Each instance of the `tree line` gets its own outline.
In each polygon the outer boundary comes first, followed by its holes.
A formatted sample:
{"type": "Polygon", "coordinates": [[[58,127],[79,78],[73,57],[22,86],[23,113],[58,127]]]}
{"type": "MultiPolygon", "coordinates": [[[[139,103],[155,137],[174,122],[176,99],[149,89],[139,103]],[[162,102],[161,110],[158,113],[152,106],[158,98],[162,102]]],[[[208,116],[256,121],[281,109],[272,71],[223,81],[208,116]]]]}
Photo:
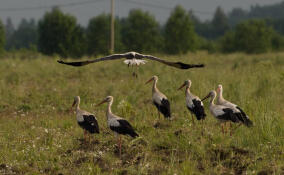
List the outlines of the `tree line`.
{"type": "MultiPolygon", "coordinates": [[[[238,8],[232,10],[227,16],[221,7],[217,8],[214,14],[213,19],[203,22],[191,11],[186,11],[182,6],[176,6],[171,13],[170,16],[164,25],[160,25],[156,20],[154,16],[147,12],[137,9],[132,9],[126,18],[115,18],[115,52],[135,51],[146,53],[184,54],[190,51],[203,50],[207,50],[210,52],[222,52],[226,53],[235,52],[257,53],[284,50],[284,27],[278,22],[281,21],[284,25],[284,13],[282,18],[263,18],[265,19],[256,18],[250,19],[251,14],[257,14],[257,10],[261,11],[267,6],[261,7],[251,7],[250,13],[238,8]]],[[[24,19],[20,22],[19,27],[15,29],[11,20],[8,18],[5,25],[0,21],[0,52],[17,50],[22,48],[35,50],[47,55],[57,54],[63,57],[80,57],[84,55],[89,55],[108,54],[110,42],[110,14],[104,14],[91,18],[87,26],[83,27],[77,23],[77,19],[72,15],[63,13],[59,8],[53,8],[51,11],[46,13],[38,23],[34,19],[28,20],[24,19]]],[[[270,11],[273,8],[269,6],[270,11]]]]}

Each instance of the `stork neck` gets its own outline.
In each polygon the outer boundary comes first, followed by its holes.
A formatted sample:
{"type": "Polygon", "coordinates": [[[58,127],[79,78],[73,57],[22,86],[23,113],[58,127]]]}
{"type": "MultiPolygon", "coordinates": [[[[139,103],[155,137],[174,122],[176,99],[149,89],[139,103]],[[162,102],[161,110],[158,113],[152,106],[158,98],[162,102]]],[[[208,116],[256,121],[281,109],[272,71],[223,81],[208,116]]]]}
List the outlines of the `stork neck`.
{"type": "Polygon", "coordinates": [[[215,106],[214,101],[216,97],[216,95],[212,96],[211,97],[210,102],[210,106],[214,106],[214,104],[215,106]]]}
{"type": "Polygon", "coordinates": [[[190,90],[189,86],[186,86],[185,94],[188,95],[186,94],[190,94],[190,90]]]}
{"type": "Polygon", "coordinates": [[[108,104],[107,111],[106,112],[108,118],[109,114],[112,114],[111,108],[113,101],[112,99],[108,104]]]}
{"type": "Polygon", "coordinates": [[[76,107],[76,112],[80,110],[79,104],[80,106],[80,102],[79,100],[76,104],[75,109],[76,107]]]}
{"type": "Polygon", "coordinates": [[[152,91],[153,93],[158,91],[157,86],[157,80],[154,80],[153,87],[152,86],[152,91]]]}
{"type": "Polygon", "coordinates": [[[220,90],[218,94],[218,98],[217,99],[219,103],[220,101],[220,103],[224,101],[223,95],[222,94],[222,90],[220,90]]]}

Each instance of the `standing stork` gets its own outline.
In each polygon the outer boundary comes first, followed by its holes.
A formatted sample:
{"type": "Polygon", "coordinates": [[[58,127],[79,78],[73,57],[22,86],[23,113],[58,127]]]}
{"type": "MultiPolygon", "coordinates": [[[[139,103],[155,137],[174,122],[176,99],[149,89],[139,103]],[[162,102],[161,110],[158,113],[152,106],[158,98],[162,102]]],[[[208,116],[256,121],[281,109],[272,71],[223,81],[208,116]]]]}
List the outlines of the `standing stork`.
{"type": "MultiPolygon", "coordinates": [[[[74,101],[72,105],[71,110],[76,104],[76,117],[78,124],[82,129],[83,127],[84,133],[84,139],[86,142],[86,135],[90,134],[99,133],[99,126],[96,118],[94,114],[88,112],[80,109],[79,104],[80,106],[80,98],[79,96],[75,96],[74,99],[74,101]]],[[[89,137],[89,143],[90,141],[90,135],[89,137]]]]}
{"type": "Polygon", "coordinates": [[[204,109],[203,103],[202,102],[199,97],[195,95],[190,92],[190,88],[192,83],[191,80],[186,80],[183,85],[182,84],[180,88],[177,89],[179,90],[183,88],[185,85],[186,89],[185,91],[186,99],[186,105],[191,114],[192,118],[192,122],[194,123],[194,119],[192,114],[194,114],[196,116],[197,120],[204,120],[206,116],[204,109]]]}
{"type": "Polygon", "coordinates": [[[124,135],[128,135],[134,138],[139,136],[134,130],[130,123],[126,120],[120,117],[119,117],[112,113],[111,108],[113,101],[113,97],[111,96],[107,96],[102,102],[96,105],[97,106],[107,102],[108,104],[107,110],[106,113],[107,119],[107,123],[109,127],[116,135],[117,138],[119,134],[118,144],[119,148],[119,153],[121,157],[121,134],[124,135]]]}
{"type": "Polygon", "coordinates": [[[218,85],[217,89],[217,93],[218,97],[217,98],[217,102],[216,104],[225,106],[232,109],[234,112],[235,113],[238,115],[241,122],[242,123],[246,126],[249,127],[253,126],[253,123],[241,108],[235,104],[232,103],[228,101],[223,98],[223,89],[222,85],[218,85]]]}
{"type": "MultiPolygon", "coordinates": [[[[212,115],[221,122],[222,122],[222,131],[224,135],[224,128],[223,124],[224,122],[228,122],[239,123],[240,121],[239,116],[235,113],[234,113],[233,109],[230,108],[222,105],[216,105],[215,106],[214,101],[216,97],[216,91],[212,90],[207,96],[202,99],[202,101],[203,101],[208,98],[211,97],[210,102],[209,108],[212,115]]],[[[232,135],[231,131],[230,134],[231,135],[232,135]]]]}
{"type": "Polygon", "coordinates": [[[156,107],[158,111],[158,115],[160,119],[160,111],[164,116],[166,118],[171,118],[170,102],[169,101],[165,95],[158,90],[157,85],[158,78],[157,76],[153,76],[152,78],[145,83],[146,84],[152,81],[154,81],[152,89],[152,99],[153,103],[156,107]]]}
{"type": "MultiPolygon", "coordinates": [[[[125,58],[124,62],[125,64],[133,66],[134,65],[138,66],[141,64],[145,64],[146,62],[147,61],[142,59],[147,59],[159,62],[163,64],[181,69],[198,68],[204,67],[204,64],[187,64],[180,62],[173,62],[161,59],[157,57],[150,55],[145,55],[135,52],[126,52],[128,53],[120,54],[115,54],[104,57],[99,58],[92,60],[81,61],[75,62],[67,62],[60,60],[56,61],[59,63],[74,66],[82,66],[93,63],[103,61],[120,59],[125,58]]],[[[133,75],[137,75],[138,74],[133,73],[133,75]]]]}

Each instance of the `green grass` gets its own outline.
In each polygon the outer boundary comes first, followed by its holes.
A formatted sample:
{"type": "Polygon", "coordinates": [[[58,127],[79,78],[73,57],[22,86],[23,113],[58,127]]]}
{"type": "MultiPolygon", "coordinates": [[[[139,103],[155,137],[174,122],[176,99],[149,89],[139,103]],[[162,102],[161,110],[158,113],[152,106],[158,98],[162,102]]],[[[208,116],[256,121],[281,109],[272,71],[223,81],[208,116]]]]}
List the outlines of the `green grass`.
{"type": "MultiPolygon", "coordinates": [[[[138,69],[139,75],[138,79],[131,77],[132,70],[123,64],[121,60],[111,62],[99,63],[79,68],[66,66],[56,63],[56,59],[38,55],[38,59],[22,59],[28,56],[0,59],[0,174],[124,174],[235,174],[240,173],[255,174],[259,173],[276,174],[284,173],[284,94],[284,53],[253,55],[236,54],[228,55],[211,55],[201,52],[181,56],[186,63],[206,63],[205,69],[194,69],[185,71],[172,68],[150,61],[138,69]],[[176,90],[187,78],[192,80],[192,92],[202,98],[211,90],[216,88],[218,84],[222,84],[224,89],[224,97],[242,107],[253,121],[255,126],[251,128],[241,127],[236,130],[232,137],[222,134],[219,124],[209,112],[208,107],[208,101],[205,102],[207,117],[203,124],[197,123],[193,125],[188,111],[185,106],[185,100],[184,91],[176,90]],[[107,128],[105,112],[107,106],[94,107],[94,105],[104,99],[108,95],[115,97],[112,111],[116,114],[129,120],[141,137],[134,140],[128,137],[123,137],[122,158],[119,157],[114,134],[107,128]],[[83,132],[76,123],[75,114],[68,111],[76,95],[81,96],[81,108],[96,114],[102,133],[94,136],[91,144],[82,143],[83,132]],[[159,76],[158,87],[170,100],[174,119],[170,121],[157,119],[157,111],[151,103],[151,85],[145,85],[146,81],[154,75],[159,76]]],[[[170,60],[178,60],[178,56],[171,56],[159,55],[170,60]]]]}

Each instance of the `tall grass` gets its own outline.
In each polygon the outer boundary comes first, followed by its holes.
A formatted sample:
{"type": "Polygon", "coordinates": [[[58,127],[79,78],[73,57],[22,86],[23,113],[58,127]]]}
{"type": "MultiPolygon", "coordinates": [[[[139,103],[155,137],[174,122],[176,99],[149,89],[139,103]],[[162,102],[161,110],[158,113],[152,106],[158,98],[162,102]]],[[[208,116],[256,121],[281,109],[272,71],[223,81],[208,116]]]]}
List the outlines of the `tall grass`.
{"type": "Polygon", "coordinates": [[[245,174],[270,173],[279,174],[284,172],[284,97],[283,93],[284,81],[284,53],[256,55],[233,54],[229,55],[209,55],[200,51],[200,53],[177,56],[171,56],[161,55],[164,59],[175,60],[182,58],[184,62],[206,64],[205,69],[178,70],[153,62],[149,62],[138,69],[138,79],[131,77],[132,69],[124,65],[121,60],[110,62],[100,63],[78,68],[61,65],[57,63],[55,58],[43,57],[36,59],[1,59],[0,70],[0,173],[21,174],[151,174],[245,174]],[[241,106],[254,122],[254,127],[248,128],[242,126],[235,131],[232,137],[221,134],[220,125],[208,111],[208,102],[205,102],[207,117],[203,124],[197,122],[193,125],[190,114],[186,108],[184,91],[176,90],[187,78],[192,80],[192,93],[202,97],[219,84],[223,85],[225,98],[241,106]],[[106,106],[93,107],[108,95],[114,96],[113,112],[129,120],[141,137],[133,140],[127,137],[123,137],[122,158],[119,158],[114,135],[107,127],[105,114],[106,106]],[[86,144],[82,141],[83,132],[77,125],[74,113],[67,112],[75,95],[81,96],[81,108],[96,114],[101,130],[101,134],[95,135],[91,144],[86,144]],[[158,119],[157,112],[151,102],[151,85],[145,85],[146,81],[154,75],[159,76],[158,87],[170,100],[174,119],[170,121],[158,119]]]}

